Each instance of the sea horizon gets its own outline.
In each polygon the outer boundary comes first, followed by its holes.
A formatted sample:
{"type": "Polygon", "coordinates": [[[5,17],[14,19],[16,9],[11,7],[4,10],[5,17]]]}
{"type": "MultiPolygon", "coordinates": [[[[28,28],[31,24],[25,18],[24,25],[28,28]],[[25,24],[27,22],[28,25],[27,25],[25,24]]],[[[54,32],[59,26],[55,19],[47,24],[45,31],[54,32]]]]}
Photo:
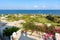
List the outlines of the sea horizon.
{"type": "Polygon", "coordinates": [[[60,10],[0,10],[0,14],[51,14],[56,15],[60,15],[60,10]]]}

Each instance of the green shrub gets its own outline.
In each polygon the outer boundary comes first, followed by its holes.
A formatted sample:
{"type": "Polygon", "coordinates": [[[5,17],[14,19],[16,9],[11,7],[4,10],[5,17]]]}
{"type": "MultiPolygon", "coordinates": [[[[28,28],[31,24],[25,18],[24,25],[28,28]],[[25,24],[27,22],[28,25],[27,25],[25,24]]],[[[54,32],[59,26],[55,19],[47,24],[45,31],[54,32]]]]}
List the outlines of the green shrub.
{"type": "Polygon", "coordinates": [[[47,19],[53,21],[54,21],[54,17],[53,17],[50,15],[46,16],[47,19]]]}
{"type": "Polygon", "coordinates": [[[12,33],[18,31],[20,29],[18,28],[13,26],[12,28],[8,28],[8,27],[3,31],[3,35],[8,36],[12,35],[12,33]]]}

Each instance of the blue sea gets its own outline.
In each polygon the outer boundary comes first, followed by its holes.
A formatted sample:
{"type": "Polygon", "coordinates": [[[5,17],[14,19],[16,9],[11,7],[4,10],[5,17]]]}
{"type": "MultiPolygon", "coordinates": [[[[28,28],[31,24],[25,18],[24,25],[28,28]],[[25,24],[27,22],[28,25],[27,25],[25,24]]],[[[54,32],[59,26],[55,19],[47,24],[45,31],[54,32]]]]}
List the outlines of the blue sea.
{"type": "Polygon", "coordinates": [[[0,14],[51,14],[60,15],[60,10],[0,10],[0,14]]]}

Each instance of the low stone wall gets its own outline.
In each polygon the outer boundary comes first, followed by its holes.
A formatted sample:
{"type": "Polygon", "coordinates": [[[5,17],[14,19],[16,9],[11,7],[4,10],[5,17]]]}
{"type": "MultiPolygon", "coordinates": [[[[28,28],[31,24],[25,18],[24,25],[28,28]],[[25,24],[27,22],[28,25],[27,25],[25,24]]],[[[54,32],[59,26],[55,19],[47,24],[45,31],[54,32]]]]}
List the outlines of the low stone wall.
{"type": "Polygon", "coordinates": [[[18,40],[19,39],[21,34],[21,30],[20,30],[16,32],[13,32],[11,36],[10,35],[10,40],[18,40]]]}

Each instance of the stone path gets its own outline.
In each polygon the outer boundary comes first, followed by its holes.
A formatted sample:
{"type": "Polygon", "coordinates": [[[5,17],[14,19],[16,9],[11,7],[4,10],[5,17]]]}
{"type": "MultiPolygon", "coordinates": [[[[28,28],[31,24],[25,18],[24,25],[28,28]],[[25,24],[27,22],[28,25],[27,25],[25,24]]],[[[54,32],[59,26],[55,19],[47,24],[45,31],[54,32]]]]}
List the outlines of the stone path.
{"type": "Polygon", "coordinates": [[[34,37],[36,36],[28,35],[27,33],[23,33],[23,35],[22,33],[19,39],[20,40],[42,40],[42,38],[34,37]]]}
{"type": "Polygon", "coordinates": [[[17,30],[17,36],[16,34],[15,40],[42,40],[42,37],[40,37],[36,35],[30,35],[27,33],[21,33],[20,29],[18,32],[17,30]]]}
{"type": "Polygon", "coordinates": [[[34,40],[36,39],[30,38],[26,35],[28,34],[21,34],[20,38],[18,39],[21,40],[34,40]]]}

